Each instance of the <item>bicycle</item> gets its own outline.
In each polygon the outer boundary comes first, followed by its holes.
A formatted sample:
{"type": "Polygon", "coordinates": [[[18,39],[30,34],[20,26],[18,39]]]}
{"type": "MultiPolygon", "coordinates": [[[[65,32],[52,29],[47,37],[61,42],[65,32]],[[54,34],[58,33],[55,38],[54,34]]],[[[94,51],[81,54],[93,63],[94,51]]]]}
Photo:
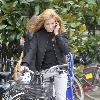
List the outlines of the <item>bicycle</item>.
{"type": "Polygon", "coordinates": [[[95,100],[95,98],[89,94],[90,89],[92,91],[96,91],[100,86],[100,65],[97,66],[90,66],[83,69],[83,73],[80,77],[78,74],[75,74],[75,76],[79,81],[82,86],[83,91],[85,95],[89,97],[91,99],[95,100]]]}

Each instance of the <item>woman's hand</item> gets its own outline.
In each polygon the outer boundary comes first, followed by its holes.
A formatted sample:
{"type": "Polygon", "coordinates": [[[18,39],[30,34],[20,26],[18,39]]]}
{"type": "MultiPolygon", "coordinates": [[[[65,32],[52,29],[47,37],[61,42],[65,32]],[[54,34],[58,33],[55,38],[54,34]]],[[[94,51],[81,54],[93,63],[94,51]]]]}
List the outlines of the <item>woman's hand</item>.
{"type": "Polygon", "coordinates": [[[59,34],[59,32],[60,26],[58,22],[56,22],[56,25],[54,31],[55,36],[59,34]]]}

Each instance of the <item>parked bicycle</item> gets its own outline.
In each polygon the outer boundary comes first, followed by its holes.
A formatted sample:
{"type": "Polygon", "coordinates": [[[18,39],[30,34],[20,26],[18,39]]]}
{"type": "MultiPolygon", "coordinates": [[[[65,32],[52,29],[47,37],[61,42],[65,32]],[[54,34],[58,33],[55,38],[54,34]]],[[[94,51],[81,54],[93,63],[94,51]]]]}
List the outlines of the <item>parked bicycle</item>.
{"type": "Polygon", "coordinates": [[[95,98],[89,94],[89,91],[97,91],[100,86],[100,65],[96,65],[98,66],[90,66],[83,69],[83,74],[81,75],[75,74],[75,76],[78,80],[79,82],[82,86],[83,91],[85,94],[87,96],[91,99],[95,100],[95,98]]]}

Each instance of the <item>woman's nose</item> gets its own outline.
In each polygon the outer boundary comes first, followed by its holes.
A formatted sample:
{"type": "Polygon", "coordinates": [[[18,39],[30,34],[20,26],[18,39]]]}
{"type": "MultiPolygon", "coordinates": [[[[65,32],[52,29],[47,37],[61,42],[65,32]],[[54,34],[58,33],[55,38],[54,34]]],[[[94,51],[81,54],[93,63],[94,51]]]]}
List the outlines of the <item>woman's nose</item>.
{"type": "Polygon", "coordinates": [[[53,28],[52,25],[49,25],[49,28],[52,29],[53,28]]]}

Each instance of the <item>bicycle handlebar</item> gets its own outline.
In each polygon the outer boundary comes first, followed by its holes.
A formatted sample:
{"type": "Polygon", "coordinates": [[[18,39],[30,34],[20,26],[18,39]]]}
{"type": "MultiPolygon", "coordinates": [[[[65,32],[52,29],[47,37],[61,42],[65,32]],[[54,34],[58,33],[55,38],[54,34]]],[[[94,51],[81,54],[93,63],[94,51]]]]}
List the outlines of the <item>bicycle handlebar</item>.
{"type": "Polygon", "coordinates": [[[68,64],[63,64],[61,65],[56,65],[51,67],[50,69],[55,68],[59,67],[58,68],[62,67],[60,68],[65,67],[70,65],[68,64]]]}
{"type": "MultiPolygon", "coordinates": [[[[57,65],[53,66],[45,71],[46,72],[52,72],[56,70],[64,67],[69,66],[69,64],[64,64],[60,65],[57,65]]],[[[35,72],[31,70],[27,69],[26,72],[29,72],[34,75],[34,74],[38,75],[36,74],[40,74],[42,73],[37,71],[35,72]]]]}
{"type": "Polygon", "coordinates": [[[63,64],[61,65],[57,65],[53,66],[47,70],[47,72],[51,72],[58,69],[63,68],[67,66],[69,66],[69,64],[63,64]]]}

